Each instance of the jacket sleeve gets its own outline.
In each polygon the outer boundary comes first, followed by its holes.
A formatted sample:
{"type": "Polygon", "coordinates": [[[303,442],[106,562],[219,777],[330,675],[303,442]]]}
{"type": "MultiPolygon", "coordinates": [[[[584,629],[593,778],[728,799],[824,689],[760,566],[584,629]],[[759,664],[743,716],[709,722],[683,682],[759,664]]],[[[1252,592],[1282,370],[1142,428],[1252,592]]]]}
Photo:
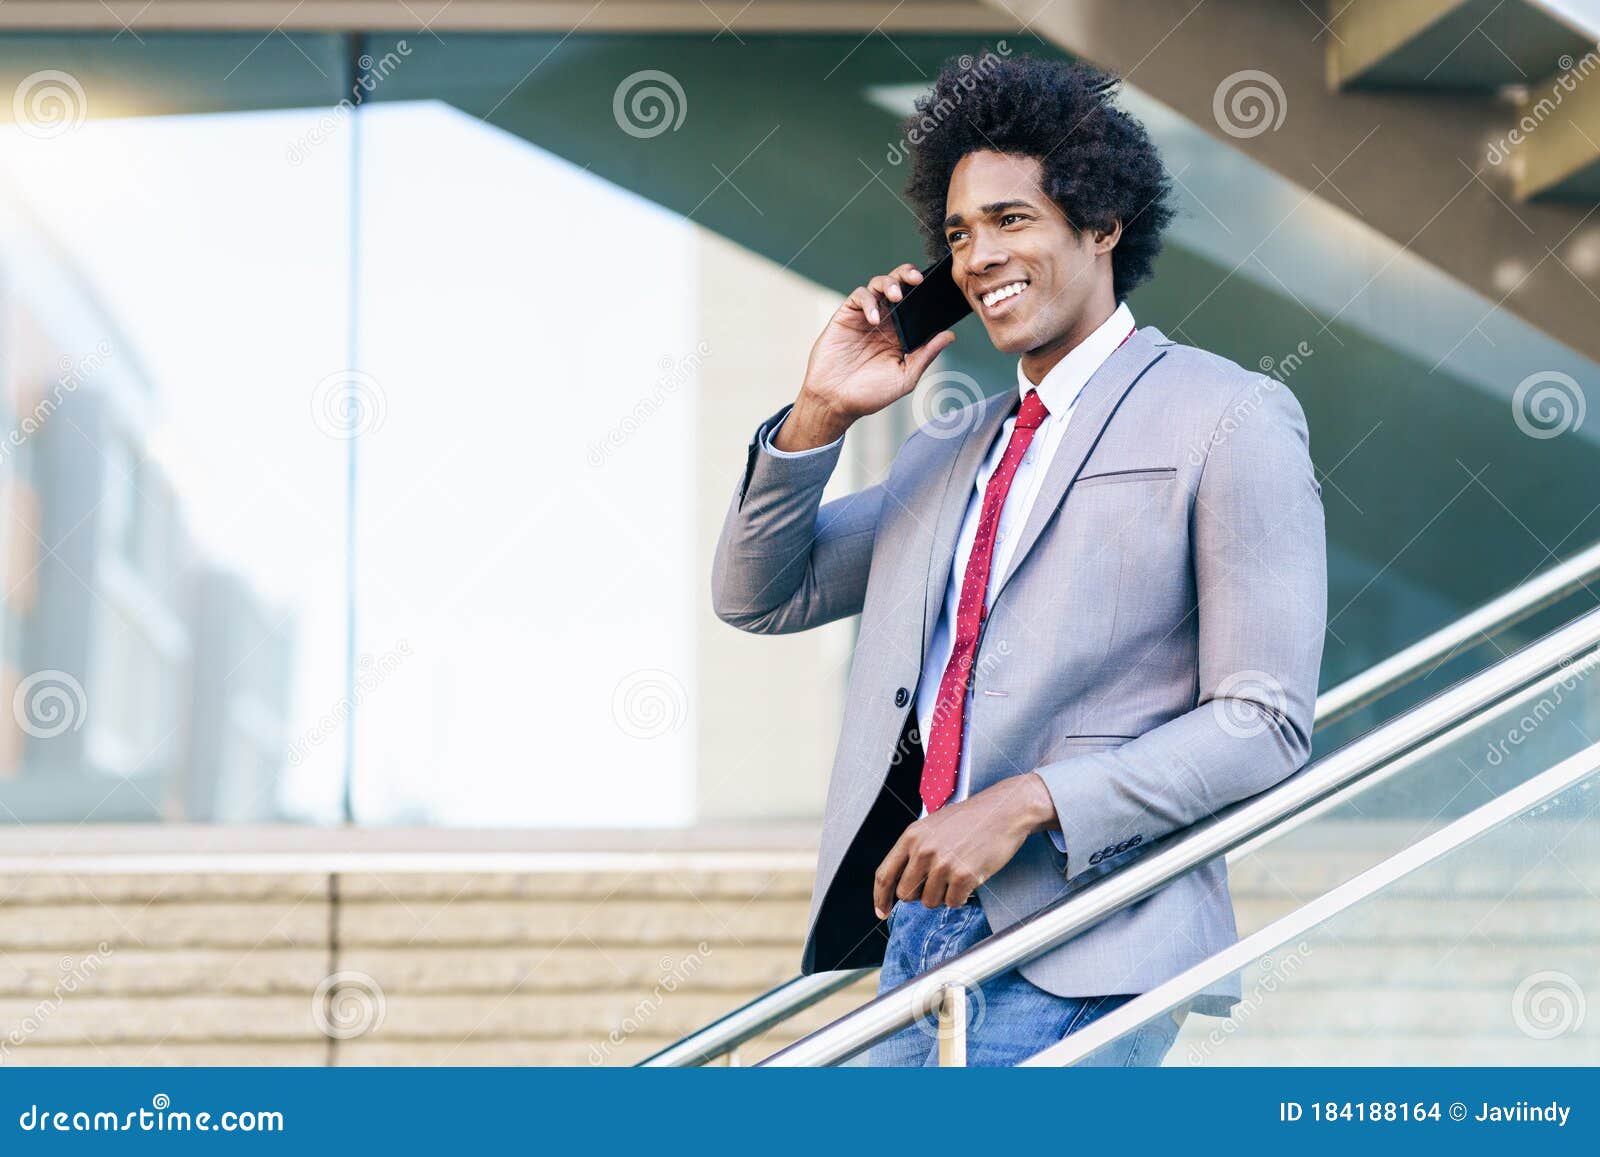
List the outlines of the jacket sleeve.
{"type": "Polygon", "coordinates": [[[1198,706],[1109,751],[1084,753],[1037,768],[1054,800],[1067,856],[1067,879],[1268,788],[1301,768],[1309,756],[1326,614],[1326,556],[1321,489],[1314,476],[1304,412],[1286,385],[1259,378],[1234,396],[1212,432],[1194,500],[1191,535],[1198,618],[1198,706]]]}
{"type": "Polygon", "coordinates": [[[715,552],[712,570],[712,606],[719,619],[748,632],[770,634],[797,632],[862,611],[875,533],[883,499],[881,485],[821,504],[822,493],[842,452],[842,439],[803,454],[781,455],[767,450],[767,435],[789,413],[790,403],[759,425],[748,446],[745,473],[729,504],[715,552]]]}

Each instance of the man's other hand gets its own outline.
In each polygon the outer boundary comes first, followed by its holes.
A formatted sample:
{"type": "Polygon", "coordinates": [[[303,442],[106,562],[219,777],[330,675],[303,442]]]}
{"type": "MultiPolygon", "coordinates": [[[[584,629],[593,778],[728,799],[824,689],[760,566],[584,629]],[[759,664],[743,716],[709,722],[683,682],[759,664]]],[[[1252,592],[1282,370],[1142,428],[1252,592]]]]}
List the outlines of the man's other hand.
{"type": "Polygon", "coordinates": [[[964,905],[975,889],[1008,863],[1029,835],[1059,826],[1052,799],[1042,778],[1031,772],[1006,779],[962,801],[945,805],[908,826],[877,869],[874,880],[874,910],[879,919],[886,919],[895,901],[921,898],[927,908],[964,905]]]}

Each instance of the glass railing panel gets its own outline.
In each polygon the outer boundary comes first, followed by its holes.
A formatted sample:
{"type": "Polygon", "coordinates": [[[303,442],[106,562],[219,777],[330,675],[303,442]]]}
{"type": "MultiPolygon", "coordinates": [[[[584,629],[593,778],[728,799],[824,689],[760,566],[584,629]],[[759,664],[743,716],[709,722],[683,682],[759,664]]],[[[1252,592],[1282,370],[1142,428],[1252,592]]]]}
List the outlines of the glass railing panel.
{"type": "Polygon", "coordinates": [[[1188,1010],[1164,1065],[1592,1065],[1600,1063],[1600,1023],[1585,1015],[1588,999],[1600,992],[1600,778],[1600,748],[1588,748],[1545,771],[1299,912],[1287,914],[1212,967],[1237,978],[1240,998],[1228,1017],[1209,1015],[1193,1007],[1189,994],[1207,980],[1197,969],[1035,1059],[1040,1064],[1071,1063],[1089,1047],[1091,1060],[1103,1061],[1130,1053],[1134,1034],[1157,1018],[1188,1010]],[[1551,796],[1549,777],[1560,774],[1569,784],[1551,796]]]}
{"type": "Polygon", "coordinates": [[[1229,858],[1230,883],[1240,935],[1245,935],[1498,796],[1586,746],[1600,731],[1600,655],[1591,652],[1389,765],[1378,776],[1235,851],[1229,858]]]}

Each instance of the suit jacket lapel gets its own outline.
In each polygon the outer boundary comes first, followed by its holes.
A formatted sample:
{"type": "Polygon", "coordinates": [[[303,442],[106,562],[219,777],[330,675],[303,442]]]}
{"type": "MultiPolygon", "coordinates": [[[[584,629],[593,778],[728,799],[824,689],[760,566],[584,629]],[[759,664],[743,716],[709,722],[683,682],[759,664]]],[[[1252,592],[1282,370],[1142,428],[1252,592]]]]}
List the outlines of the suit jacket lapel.
{"type": "Polygon", "coordinates": [[[920,570],[925,585],[919,668],[925,663],[931,635],[938,619],[939,605],[947,589],[962,522],[968,507],[978,471],[1006,417],[1017,404],[1018,395],[1014,387],[958,411],[949,420],[949,441],[955,446],[930,540],[926,563],[920,570]],[[965,433],[958,438],[958,423],[966,424],[965,433]]]}
{"type": "Polygon", "coordinates": [[[1061,441],[1050,464],[1004,573],[997,578],[991,576],[989,604],[993,606],[1011,575],[1015,573],[1062,502],[1124,396],[1149,367],[1165,355],[1156,343],[1169,344],[1155,327],[1140,328],[1104,361],[1084,386],[1061,441]]]}

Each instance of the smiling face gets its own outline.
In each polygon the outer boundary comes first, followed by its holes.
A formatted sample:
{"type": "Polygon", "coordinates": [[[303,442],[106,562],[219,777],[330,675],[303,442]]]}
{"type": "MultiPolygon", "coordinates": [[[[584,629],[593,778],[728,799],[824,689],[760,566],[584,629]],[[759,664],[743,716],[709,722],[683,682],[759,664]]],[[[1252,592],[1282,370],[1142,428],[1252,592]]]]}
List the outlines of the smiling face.
{"type": "Polygon", "coordinates": [[[1075,231],[1060,208],[1044,193],[1040,159],[984,150],[966,154],[955,167],[948,186],[944,234],[953,256],[953,277],[983,322],[996,349],[1020,356],[1030,379],[1036,381],[1115,310],[1111,252],[1121,231],[1120,223],[1112,232],[1075,231]]]}

